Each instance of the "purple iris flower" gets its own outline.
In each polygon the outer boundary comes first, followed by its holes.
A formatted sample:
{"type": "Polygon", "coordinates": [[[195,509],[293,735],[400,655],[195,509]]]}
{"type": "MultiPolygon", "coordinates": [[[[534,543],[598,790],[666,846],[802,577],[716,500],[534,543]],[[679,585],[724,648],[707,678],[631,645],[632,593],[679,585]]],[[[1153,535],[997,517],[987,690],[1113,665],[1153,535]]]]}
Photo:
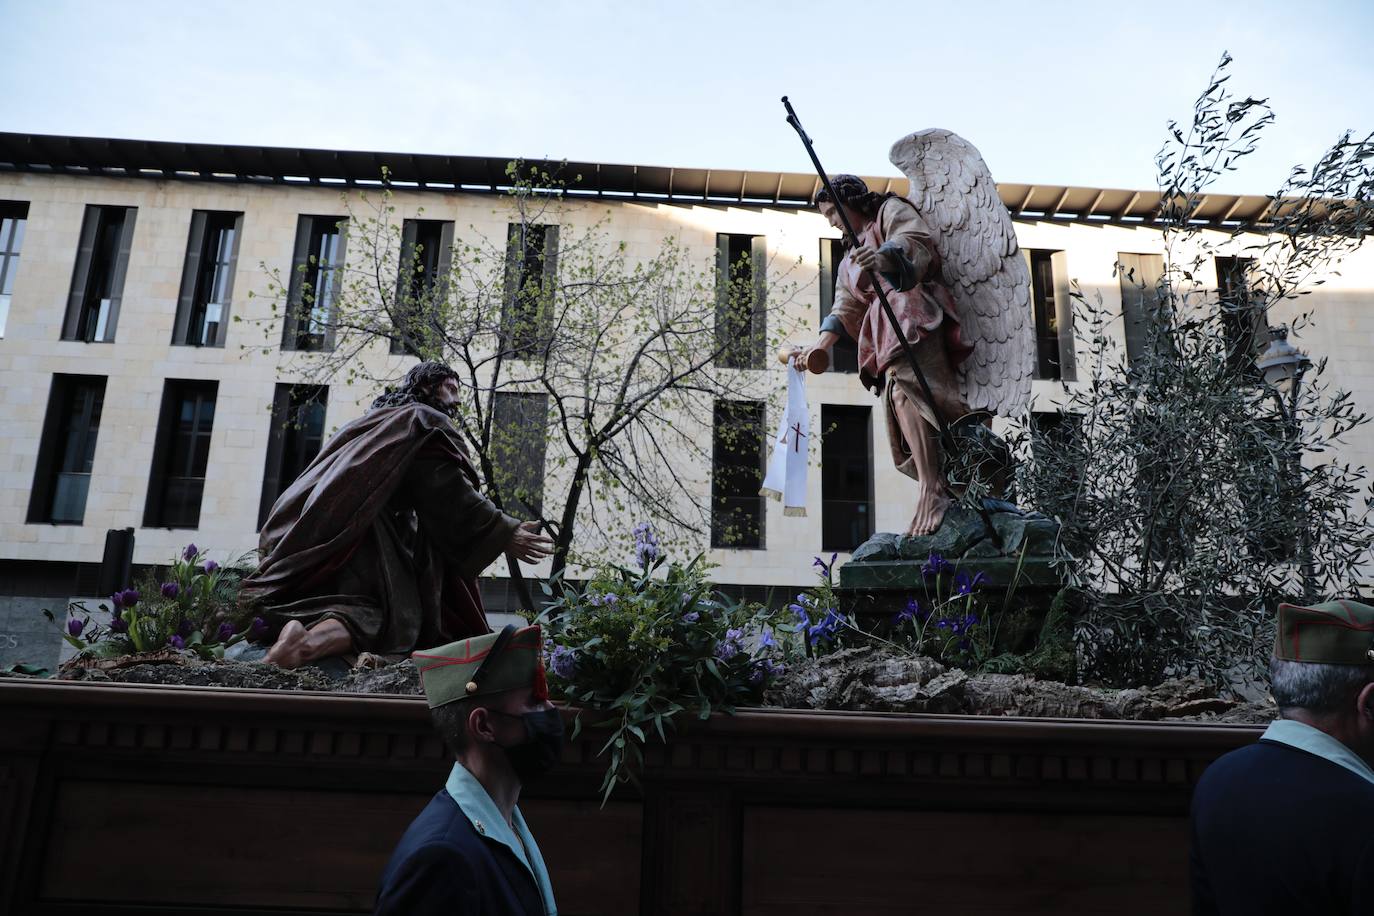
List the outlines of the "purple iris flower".
{"type": "Polygon", "coordinates": [[[226,642],[235,635],[235,630],[232,624],[228,622],[222,622],[217,631],[217,641],[221,643],[226,642]]]}
{"type": "Polygon", "coordinates": [[[183,560],[190,561],[194,559],[199,553],[197,546],[193,543],[189,543],[183,551],[183,560]]]}
{"type": "Polygon", "coordinates": [[[743,650],[740,641],[743,635],[742,630],[737,628],[728,628],[724,639],[717,644],[714,654],[720,660],[727,661],[738,655],[743,650]]]}
{"type": "Polygon", "coordinates": [[[549,659],[549,671],[563,680],[571,680],[575,673],[576,667],[576,651],[565,646],[554,646],[549,659]]]}
{"type": "Polygon", "coordinates": [[[955,578],[955,589],[958,595],[968,595],[972,593],[974,588],[986,580],[985,574],[981,571],[970,577],[967,573],[963,572],[958,573],[955,578]]]}
{"type": "Polygon", "coordinates": [[[758,647],[760,651],[769,648],[778,646],[770,628],[765,627],[762,631],[760,637],[758,647]]]}
{"type": "Polygon", "coordinates": [[[83,621],[75,617],[71,617],[67,622],[67,631],[73,637],[79,637],[82,633],[89,620],[83,621]]]}
{"type": "Polygon", "coordinates": [[[699,612],[695,611],[691,611],[682,615],[682,622],[689,624],[696,624],[700,618],[699,612]]]}
{"type": "Polygon", "coordinates": [[[254,617],[249,628],[249,636],[253,639],[258,639],[265,635],[268,629],[268,625],[264,618],[260,617],[254,617]]]}
{"type": "Polygon", "coordinates": [[[180,590],[177,582],[166,582],[161,584],[161,593],[163,597],[170,599],[177,599],[180,590]]]}
{"type": "Polygon", "coordinates": [[[832,571],[838,557],[838,553],[832,553],[830,560],[828,563],[818,557],[813,558],[813,566],[818,567],[828,582],[832,577],[832,571]]]}
{"type": "Polygon", "coordinates": [[[753,664],[750,670],[749,679],[753,686],[760,686],[766,681],[783,673],[784,666],[769,659],[758,659],[753,664]]]}
{"type": "Polygon", "coordinates": [[[893,617],[892,624],[897,625],[915,620],[924,623],[929,617],[929,612],[923,609],[917,599],[913,598],[908,601],[905,608],[893,617]]]}
{"type": "Polygon", "coordinates": [[[206,560],[202,567],[205,574],[212,574],[220,568],[219,564],[212,560],[206,560]]]}
{"type": "Polygon", "coordinates": [[[636,559],[641,567],[646,570],[663,555],[661,548],[651,525],[647,522],[641,522],[634,527],[633,533],[636,559]]]}
{"type": "Polygon", "coordinates": [[[931,552],[928,556],[927,560],[923,565],[921,571],[923,576],[929,578],[953,571],[953,565],[937,552],[931,552]]]}
{"type": "Polygon", "coordinates": [[[167,645],[173,648],[180,650],[185,648],[185,641],[180,635],[174,634],[168,638],[167,645]]]}
{"type": "Polygon", "coordinates": [[[822,638],[830,641],[834,639],[839,628],[843,625],[844,621],[842,617],[836,613],[834,609],[828,609],[825,617],[818,623],[811,626],[807,632],[811,644],[816,645],[822,638]]]}

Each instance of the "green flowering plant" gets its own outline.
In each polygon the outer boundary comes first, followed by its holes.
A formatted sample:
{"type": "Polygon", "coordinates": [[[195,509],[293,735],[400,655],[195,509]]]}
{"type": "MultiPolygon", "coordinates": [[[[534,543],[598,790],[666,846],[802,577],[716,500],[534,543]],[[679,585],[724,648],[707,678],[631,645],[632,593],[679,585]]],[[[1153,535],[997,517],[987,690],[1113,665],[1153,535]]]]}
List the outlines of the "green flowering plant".
{"type": "MultiPolygon", "coordinates": [[[[545,589],[552,599],[538,619],[546,629],[546,662],[552,694],[599,716],[594,726],[608,729],[608,737],[598,754],[608,756],[608,765],[601,789],[603,804],[620,782],[635,782],[643,763],[643,747],[653,738],[663,743],[681,714],[707,719],[714,711],[732,714],[739,705],[757,704],[770,680],[784,670],[788,640],[776,636],[788,631],[779,613],[757,604],[736,602],[720,594],[707,579],[711,566],[700,555],[685,565],[667,561],[647,524],[636,527],[636,569],[607,563],[580,588],[561,581],[545,589]]],[[[583,727],[581,711],[574,727],[574,739],[583,727]]]]}
{"type": "MultiPolygon", "coordinates": [[[[135,586],[119,590],[98,608],[111,614],[109,624],[94,623],[85,602],[72,602],[61,625],[63,638],[85,656],[110,657],[163,650],[189,650],[206,659],[221,659],[227,646],[266,632],[266,623],[260,617],[245,621],[237,607],[238,588],[243,574],[243,557],[226,567],[207,557],[206,553],[191,543],[175,557],[163,576],[149,571],[135,586]]],[[[45,608],[43,612],[49,621],[59,623],[53,613],[45,608]]]]}

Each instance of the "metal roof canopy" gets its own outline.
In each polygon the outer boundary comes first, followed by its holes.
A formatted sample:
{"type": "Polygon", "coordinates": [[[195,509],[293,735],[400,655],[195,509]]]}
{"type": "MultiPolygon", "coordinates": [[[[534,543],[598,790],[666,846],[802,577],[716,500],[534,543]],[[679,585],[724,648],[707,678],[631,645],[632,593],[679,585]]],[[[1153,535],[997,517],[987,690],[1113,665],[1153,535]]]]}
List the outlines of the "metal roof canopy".
{"type": "MultiPolygon", "coordinates": [[[[317,186],[380,186],[384,166],[394,188],[502,194],[512,185],[506,171],[511,158],[220,145],[0,132],[0,171],[317,186]]],[[[638,201],[798,208],[808,206],[820,183],[814,174],[524,160],[526,166],[536,166],[563,181],[569,198],[617,199],[638,201]]],[[[1148,225],[1157,221],[1161,205],[1160,192],[1066,186],[998,184],[999,195],[1014,218],[1023,220],[1148,225]]],[[[1270,196],[1210,194],[1201,197],[1189,220],[1227,230],[1264,223],[1274,200],[1270,196]]],[[[871,189],[906,194],[909,182],[904,177],[864,177],[871,189]]]]}

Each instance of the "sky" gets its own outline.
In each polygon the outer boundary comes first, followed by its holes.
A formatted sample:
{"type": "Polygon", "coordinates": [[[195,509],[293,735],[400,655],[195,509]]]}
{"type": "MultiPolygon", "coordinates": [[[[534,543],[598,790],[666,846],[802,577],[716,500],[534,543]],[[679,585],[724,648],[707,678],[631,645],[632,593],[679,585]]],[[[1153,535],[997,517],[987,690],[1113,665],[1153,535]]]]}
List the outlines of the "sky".
{"type": "Polygon", "coordinates": [[[1270,193],[1294,164],[1309,163],[1345,130],[1374,131],[1374,1],[1207,2],[878,2],[589,0],[404,2],[213,0],[0,0],[0,130],[174,141],[534,158],[686,167],[809,172],[810,164],[778,101],[788,94],[829,171],[893,176],[886,151],[899,136],[928,127],[951,128],[977,146],[1000,182],[1153,189],[1154,159],[1170,119],[1186,119],[1224,50],[1234,57],[1231,83],[1237,94],[1269,99],[1277,118],[1254,155],[1214,190],[1235,193],[1270,193]]]}

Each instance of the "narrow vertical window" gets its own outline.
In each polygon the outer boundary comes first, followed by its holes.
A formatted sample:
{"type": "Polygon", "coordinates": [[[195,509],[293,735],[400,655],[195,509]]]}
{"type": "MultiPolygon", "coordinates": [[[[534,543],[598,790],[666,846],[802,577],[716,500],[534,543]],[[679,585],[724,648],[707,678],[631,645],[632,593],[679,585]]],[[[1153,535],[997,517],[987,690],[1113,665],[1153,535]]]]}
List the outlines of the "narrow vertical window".
{"type": "Polygon", "coordinates": [[[822,523],[822,550],[850,552],[868,539],[873,531],[873,469],[871,423],[871,407],[861,406],[821,405],[821,422],[823,435],[821,451],[822,523]]]}
{"type": "Polygon", "coordinates": [[[392,354],[420,355],[420,345],[436,347],[441,343],[437,324],[445,294],[444,284],[451,269],[454,223],[431,220],[405,220],[403,224],[399,271],[393,318],[394,331],[390,349],[392,354]]]}
{"type": "Polygon", "coordinates": [[[260,529],[278,498],[314,460],[321,448],[324,440],[328,392],[328,386],[277,384],[275,390],[268,435],[268,445],[258,523],[260,529]]]}
{"type": "Polygon", "coordinates": [[[283,336],[283,350],[324,351],[332,349],[334,342],[335,309],[342,281],[345,252],[344,218],[326,216],[301,216],[299,219],[283,336]]]}
{"type": "Polygon", "coordinates": [[[505,279],[505,332],[507,349],[517,358],[538,359],[551,342],[553,323],[553,301],[558,244],[558,226],[519,223],[508,225],[507,257],[505,279]]]}
{"type": "Polygon", "coordinates": [[[766,325],[765,314],[766,280],[766,238],[762,236],[717,234],[717,294],[715,324],[717,354],[716,364],[723,368],[760,369],[764,367],[766,325]]]}
{"type": "Polygon", "coordinates": [[[1162,310],[1167,304],[1161,303],[1159,284],[1163,274],[1163,259],[1161,255],[1147,254],[1118,253],[1118,271],[1122,302],[1122,310],[1128,364],[1135,365],[1149,355],[1162,330],[1162,323],[1169,317],[1162,310]]]}
{"type": "Polygon", "coordinates": [[[198,526],[206,477],[218,386],[218,382],[170,379],[166,382],[155,444],[143,527],[194,528],[198,526]]]}
{"type": "Polygon", "coordinates": [[[1227,365],[1235,374],[1248,378],[1255,378],[1259,375],[1254,362],[1261,342],[1269,339],[1267,322],[1264,313],[1252,303],[1248,286],[1247,275],[1253,263],[1252,259],[1231,257],[1215,257],[1215,267],[1217,276],[1219,308],[1227,346],[1227,365]]]}
{"type": "Polygon", "coordinates": [[[136,208],[88,206],[85,215],[61,339],[91,342],[114,342],[136,215],[136,208]]]}
{"type": "Polygon", "coordinates": [[[524,520],[533,520],[541,518],[547,442],[548,395],[505,392],[497,392],[493,401],[492,458],[505,511],[524,520]]]}
{"type": "MultiPolygon", "coordinates": [[[[820,240],[820,316],[822,321],[829,316],[834,302],[838,279],[838,269],[844,255],[843,240],[824,238],[820,240]]],[[[846,373],[856,373],[858,368],[857,343],[846,334],[841,334],[840,339],[833,348],[831,370],[846,373]]]]}
{"type": "Polygon", "coordinates": [[[235,212],[194,211],[192,219],[172,343],[178,345],[223,347],[243,215],[235,212]]]}
{"type": "Polygon", "coordinates": [[[28,204],[24,202],[0,201],[0,339],[5,336],[15,278],[17,274],[27,218],[28,204]]]}
{"type": "Polygon", "coordinates": [[[1070,380],[1074,379],[1072,312],[1066,285],[1056,262],[1062,258],[1062,252],[1030,249],[1021,249],[1028,265],[1031,279],[1031,298],[1033,327],[1036,344],[1036,355],[1033,378],[1045,380],[1070,380]]]}
{"type": "Polygon", "coordinates": [[[106,377],[77,375],[55,375],[52,383],[27,518],[28,522],[45,522],[57,524],[79,524],[83,521],[106,386],[106,377]]]}
{"type": "Polygon", "coordinates": [[[758,493],[762,482],[765,458],[764,403],[749,401],[717,401],[714,406],[713,431],[711,541],[713,548],[761,548],[763,544],[764,498],[758,493]]]}

